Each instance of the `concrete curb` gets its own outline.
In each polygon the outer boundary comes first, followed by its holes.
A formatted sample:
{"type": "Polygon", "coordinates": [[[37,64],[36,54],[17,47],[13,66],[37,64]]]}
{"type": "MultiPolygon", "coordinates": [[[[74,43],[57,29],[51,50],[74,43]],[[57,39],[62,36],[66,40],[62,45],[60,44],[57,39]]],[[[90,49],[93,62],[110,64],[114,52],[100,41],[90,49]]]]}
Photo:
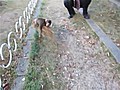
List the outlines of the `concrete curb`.
{"type": "Polygon", "coordinates": [[[120,9],[120,2],[116,0],[108,0],[118,6],[120,9]]]}
{"type": "MultiPolygon", "coordinates": [[[[23,58],[20,58],[16,71],[17,73],[17,77],[14,81],[14,83],[12,87],[11,86],[11,90],[23,90],[24,85],[25,81],[25,76],[27,73],[27,69],[29,65],[29,54],[31,47],[31,45],[32,41],[30,41],[34,39],[33,35],[34,37],[35,30],[32,29],[34,28],[29,27],[29,30],[26,38],[27,44],[27,45],[23,47],[24,58],[23,56],[23,58]]],[[[42,0],[38,0],[38,2],[34,13],[33,18],[35,18],[39,16],[41,4],[42,0]]]]}
{"type": "Polygon", "coordinates": [[[86,19],[87,22],[92,29],[98,36],[100,39],[105,45],[109,50],[116,60],[118,64],[119,62],[120,64],[120,50],[112,41],[103,31],[93,20],[89,19],[88,20],[86,19]]]}
{"type": "MultiPolygon", "coordinates": [[[[92,19],[85,19],[88,24],[97,35],[104,44],[108,49],[115,59],[117,63],[120,63],[120,50],[113,42],[103,31],[92,19]]],[[[81,8],[79,11],[82,16],[82,14],[83,10],[81,8]]]]}

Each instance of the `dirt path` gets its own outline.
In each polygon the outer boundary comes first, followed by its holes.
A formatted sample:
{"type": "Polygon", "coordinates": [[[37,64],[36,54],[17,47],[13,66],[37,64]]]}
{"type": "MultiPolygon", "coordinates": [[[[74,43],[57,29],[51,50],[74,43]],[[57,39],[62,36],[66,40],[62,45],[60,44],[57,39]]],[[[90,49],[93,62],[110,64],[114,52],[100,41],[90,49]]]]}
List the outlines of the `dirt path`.
{"type": "Polygon", "coordinates": [[[120,90],[120,79],[119,74],[115,68],[117,68],[117,64],[115,63],[113,58],[109,57],[108,58],[109,54],[107,50],[93,33],[91,33],[91,31],[89,27],[86,23],[81,15],[77,12],[76,16],[72,19],[68,20],[67,17],[67,12],[63,5],[63,2],[60,0],[49,0],[48,2],[47,0],[44,8],[43,15],[45,15],[45,17],[52,19],[53,23],[53,29],[56,35],[58,43],[58,53],[59,51],[58,57],[57,57],[60,62],[59,65],[60,70],[63,75],[62,79],[63,79],[64,82],[65,80],[66,86],[65,90],[120,90]]]}

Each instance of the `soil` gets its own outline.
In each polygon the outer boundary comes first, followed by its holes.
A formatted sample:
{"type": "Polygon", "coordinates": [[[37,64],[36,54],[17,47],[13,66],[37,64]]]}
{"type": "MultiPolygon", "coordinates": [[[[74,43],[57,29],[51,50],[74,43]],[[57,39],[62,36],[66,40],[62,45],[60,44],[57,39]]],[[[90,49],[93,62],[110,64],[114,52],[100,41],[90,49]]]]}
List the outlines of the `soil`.
{"type": "MultiPolygon", "coordinates": [[[[68,19],[68,13],[66,9],[63,4],[63,1],[59,0],[46,0],[46,2],[42,9],[42,13],[45,18],[51,19],[53,23],[52,30],[54,31],[56,43],[58,44],[57,49],[58,53],[56,57],[55,57],[58,61],[59,62],[57,66],[59,74],[60,74],[64,75],[61,78],[61,79],[65,85],[64,89],[60,89],[63,90],[120,90],[120,76],[119,69],[118,71],[119,66],[115,61],[113,57],[112,57],[107,49],[102,43],[97,36],[93,33],[91,29],[87,24],[85,20],[82,15],[78,14],[80,13],[76,11],[76,15],[71,19],[68,19]]],[[[54,57],[48,55],[45,57],[49,58],[53,58],[54,57]]],[[[52,55],[52,52],[49,54],[52,55]]]]}

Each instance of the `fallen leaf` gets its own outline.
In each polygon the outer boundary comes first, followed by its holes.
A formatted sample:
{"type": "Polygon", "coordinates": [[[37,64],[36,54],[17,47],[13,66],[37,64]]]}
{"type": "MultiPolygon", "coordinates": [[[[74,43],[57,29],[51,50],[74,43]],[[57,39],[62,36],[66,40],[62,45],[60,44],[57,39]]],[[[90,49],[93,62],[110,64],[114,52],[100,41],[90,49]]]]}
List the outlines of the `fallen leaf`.
{"type": "Polygon", "coordinates": [[[25,78],[23,78],[22,81],[25,81],[25,78]]]}

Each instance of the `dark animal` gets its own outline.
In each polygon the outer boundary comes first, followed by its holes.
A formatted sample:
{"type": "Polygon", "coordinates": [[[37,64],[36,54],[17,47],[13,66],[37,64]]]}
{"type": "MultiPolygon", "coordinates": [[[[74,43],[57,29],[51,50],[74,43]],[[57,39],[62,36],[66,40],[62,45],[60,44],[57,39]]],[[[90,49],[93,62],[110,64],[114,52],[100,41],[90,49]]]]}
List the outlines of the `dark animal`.
{"type": "Polygon", "coordinates": [[[64,5],[67,9],[68,10],[70,16],[68,18],[72,18],[75,14],[74,8],[77,8],[77,9],[83,8],[83,15],[85,19],[89,19],[90,17],[88,13],[88,7],[91,2],[91,0],[64,0],[64,5]],[[75,7],[73,8],[73,7],[75,7]]]}
{"type": "Polygon", "coordinates": [[[51,23],[52,23],[51,20],[46,19],[42,18],[37,18],[35,19],[34,19],[32,23],[33,27],[37,29],[39,33],[39,37],[42,37],[43,29],[44,26],[49,27],[50,27],[51,23]]]}

